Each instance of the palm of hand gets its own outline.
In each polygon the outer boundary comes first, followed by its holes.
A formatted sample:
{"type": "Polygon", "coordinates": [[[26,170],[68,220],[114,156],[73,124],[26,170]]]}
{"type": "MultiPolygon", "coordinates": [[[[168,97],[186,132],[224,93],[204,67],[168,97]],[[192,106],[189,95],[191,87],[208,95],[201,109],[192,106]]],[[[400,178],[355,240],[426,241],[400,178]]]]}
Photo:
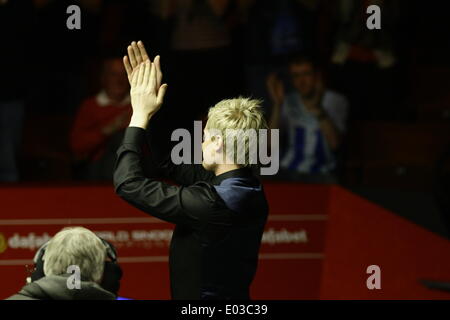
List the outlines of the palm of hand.
{"type": "Polygon", "coordinates": [[[144,61],[138,67],[133,70],[130,93],[133,112],[149,116],[155,113],[161,106],[163,101],[163,97],[167,86],[163,85],[157,88],[157,74],[155,64],[150,62],[149,60],[144,61]]]}
{"type": "Polygon", "coordinates": [[[124,64],[130,84],[130,92],[131,102],[133,110],[133,114],[137,114],[145,117],[149,117],[161,107],[166,89],[167,89],[167,84],[161,85],[162,75],[160,64],[160,57],[156,56],[153,62],[150,60],[148,55],[142,42],[140,41],[137,43],[133,42],[128,48],[128,56],[124,56],[124,64]]]}

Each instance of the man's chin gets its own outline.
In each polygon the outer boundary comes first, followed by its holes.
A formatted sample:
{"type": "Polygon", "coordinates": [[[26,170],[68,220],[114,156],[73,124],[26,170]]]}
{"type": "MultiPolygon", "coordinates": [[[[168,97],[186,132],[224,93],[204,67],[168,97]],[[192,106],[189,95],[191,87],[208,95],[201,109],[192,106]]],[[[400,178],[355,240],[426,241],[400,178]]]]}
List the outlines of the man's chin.
{"type": "Polygon", "coordinates": [[[202,163],[203,168],[208,171],[214,171],[214,166],[211,164],[209,164],[204,161],[202,163]]]}

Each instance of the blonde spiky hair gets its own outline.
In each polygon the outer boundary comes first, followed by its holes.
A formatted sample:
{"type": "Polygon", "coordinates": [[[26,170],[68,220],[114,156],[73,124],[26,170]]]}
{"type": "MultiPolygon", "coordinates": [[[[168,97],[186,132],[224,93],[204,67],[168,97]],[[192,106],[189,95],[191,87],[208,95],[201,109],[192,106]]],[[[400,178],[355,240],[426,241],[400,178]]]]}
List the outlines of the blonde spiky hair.
{"type": "Polygon", "coordinates": [[[256,151],[259,144],[259,130],[264,129],[268,129],[267,123],[264,117],[261,105],[262,101],[243,97],[238,98],[222,100],[213,107],[209,108],[208,119],[205,129],[220,134],[223,139],[223,146],[228,159],[237,164],[241,164],[244,166],[248,166],[252,164],[256,164],[256,151]],[[232,147],[227,147],[230,142],[232,147]]]}

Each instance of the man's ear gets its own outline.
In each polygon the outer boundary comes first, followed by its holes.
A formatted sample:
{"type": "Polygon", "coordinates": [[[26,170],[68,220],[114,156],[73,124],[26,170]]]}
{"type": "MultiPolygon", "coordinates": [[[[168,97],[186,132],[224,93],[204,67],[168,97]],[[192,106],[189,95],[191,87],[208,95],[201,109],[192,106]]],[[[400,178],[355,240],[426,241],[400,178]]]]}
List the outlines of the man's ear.
{"type": "Polygon", "coordinates": [[[221,152],[223,148],[223,140],[221,135],[215,135],[213,141],[214,146],[214,150],[217,152],[221,152]]]}

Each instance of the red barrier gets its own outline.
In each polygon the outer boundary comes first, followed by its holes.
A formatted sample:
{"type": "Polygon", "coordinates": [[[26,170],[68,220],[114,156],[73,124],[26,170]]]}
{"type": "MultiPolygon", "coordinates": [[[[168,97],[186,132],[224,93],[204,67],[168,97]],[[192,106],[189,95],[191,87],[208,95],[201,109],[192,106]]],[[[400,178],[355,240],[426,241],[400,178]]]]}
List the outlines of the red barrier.
{"type": "MultiPolygon", "coordinates": [[[[0,250],[0,263],[2,282],[0,290],[0,299],[17,291],[23,284],[26,276],[24,264],[30,263],[36,248],[64,226],[71,225],[82,225],[94,231],[101,236],[113,242],[118,249],[120,262],[124,270],[124,275],[120,295],[137,299],[170,299],[167,255],[172,225],[151,217],[133,208],[115,195],[110,187],[77,186],[79,187],[40,187],[6,188],[0,189],[0,197],[2,204],[2,213],[0,221],[0,237],[5,245],[0,250]]],[[[322,261],[323,243],[328,193],[326,187],[315,187],[292,185],[266,185],[266,189],[271,207],[271,212],[262,244],[259,269],[252,293],[254,298],[277,299],[317,298],[319,291],[320,268],[322,261]],[[297,199],[296,204],[283,199],[297,199]]]]}
{"type": "Polygon", "coordinates": [[[349,192],[337,187],[333,187],[330,200],[332,204],[329,216],[322,280],[320,298],[325,299],[450,299],[450,293],[437,291],[428,289],[418,281],[423,280],[429,280],[450,282],[450,241],[435,234],[349,192]],[[381,272],[381,289],[368,289],[366,283],[368,277],[367,266],[375,265],[379,267],[381,272]]]}
{"type": "MultiPolygon", "coordinates": [[[[436,297],[444,298],[449,296],[413,286],[406,286],[404,282],[392,276],[394,268],[411,262],[412,256],[406,255],[409,259],[403,260],[401,255],[395,258],[392,252],[403,240],[408,254],[413,253],[408,246],[417,247],[416,238],[435,247],[434,253],[417,250],[416,262],[423,258],[431,259],[429,264],[421,263],[417,273],[409,270],[408,280],[418,276],[438,279],[444,277],[450,262],[448,254],[443,254],[441,250],[449,250],[449,242],[418,227],[338,187],[327,186],[269,183],[264,186],[270,206],[269,220],[264,234],[257,274],[252,287],[252,298],[257,299],[384,298],[412,297],[411,288],[417,289],[415,297],[427,298],[436,297]],[[371,264],[380,264],[383,288],[375,292],[366,288],[366,267],[371,264]],[[406,230],[398,233],[396,238],[382,236],[378,230],[406,230]],[[441,260],[436,260],[439,251],[441,260]],[[429,274],[423,270],[433,270],[429,274]],[[395,244],[389,243],[395,239],[395,244]]],[[[36,248],[64,226],[81,224],[114,243],[118,249],[120,262],[124,270],[124,275],[120,295],[136,299],[170,299],[167,255],[172,225],[151,217],[130,206],[115,195],[111,187],[99,186],[68,186],[64,187],[16,187],[0,189],[1,212],[0,219],[0,300],[14,293],[24,284],[26,273],[24,265],[30,263],[36,248]]]]}

